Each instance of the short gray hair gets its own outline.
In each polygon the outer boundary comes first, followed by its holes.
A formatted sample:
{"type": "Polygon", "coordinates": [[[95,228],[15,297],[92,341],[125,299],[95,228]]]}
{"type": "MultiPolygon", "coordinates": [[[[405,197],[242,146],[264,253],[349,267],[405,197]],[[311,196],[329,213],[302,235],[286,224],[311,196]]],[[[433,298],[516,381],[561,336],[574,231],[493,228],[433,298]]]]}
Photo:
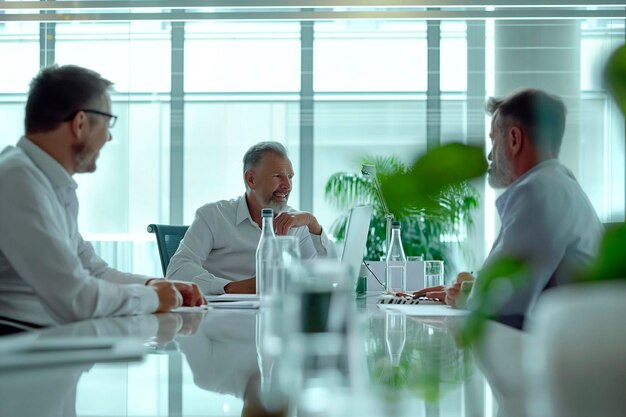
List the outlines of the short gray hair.
{"type": "Polygon", "coordinates": [[[504,119],[513,119],[525,129],[532,143],[542,151],[550,153],[555,156],[559,155],[565,129],[567,110],[563,100],[557,96],[538,89],[524,89],[516,92],[504,98],[490,98],[487,104],[487,112],[494,117],[496,113],[500,116],[495,120],[499,128],[507,126],[504,119]]]}
{"type": "Polygon", "coordinates": [[[266,152],[272,152],[283,158],[288,158],[287,151],[283,145],[275,141],[266,141],[260,142],[248,149],[243,158],[243,173],[257,166],[266,152]]]}

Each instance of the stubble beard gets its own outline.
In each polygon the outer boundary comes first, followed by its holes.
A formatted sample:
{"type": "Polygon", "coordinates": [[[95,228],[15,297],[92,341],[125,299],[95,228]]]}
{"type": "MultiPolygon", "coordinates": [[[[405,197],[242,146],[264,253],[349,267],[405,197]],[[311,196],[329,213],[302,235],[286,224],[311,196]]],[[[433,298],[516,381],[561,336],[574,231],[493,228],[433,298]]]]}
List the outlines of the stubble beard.
{"type": "Polygon", "coordinates": [[[81,145],[75,145],[74,149],[75,151],[75,173],[90,173],[95,172],[96,168],[96,162],[95,164],[96,155],[90,155],[89,149],[87,147],[85,143],[81,145]]]}
{"type": "Polygon", "coordinates": [[[514,178],[513,168],[511,162],[507,159],[502,150],[498,147],[497,153],[494,157],[494,159],[488,171],[488,182],[491,187],[495,189],[499,189],[506,188],[513,182],[514,178]]]}

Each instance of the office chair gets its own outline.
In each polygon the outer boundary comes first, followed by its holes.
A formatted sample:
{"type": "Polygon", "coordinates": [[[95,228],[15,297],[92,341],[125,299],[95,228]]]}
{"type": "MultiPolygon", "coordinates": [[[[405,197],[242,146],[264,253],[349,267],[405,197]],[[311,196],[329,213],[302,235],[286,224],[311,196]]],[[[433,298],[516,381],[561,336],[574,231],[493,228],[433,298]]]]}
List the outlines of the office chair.
{"type": "Polygon", "coordinates": [[[150,233],[155,233],[156,237],[159,254],[164,277],[171,258],[178,248],[179,244],[189,227],[190,226],[163,225],[152,224],[147,225],[147,231],[150,233]]]}

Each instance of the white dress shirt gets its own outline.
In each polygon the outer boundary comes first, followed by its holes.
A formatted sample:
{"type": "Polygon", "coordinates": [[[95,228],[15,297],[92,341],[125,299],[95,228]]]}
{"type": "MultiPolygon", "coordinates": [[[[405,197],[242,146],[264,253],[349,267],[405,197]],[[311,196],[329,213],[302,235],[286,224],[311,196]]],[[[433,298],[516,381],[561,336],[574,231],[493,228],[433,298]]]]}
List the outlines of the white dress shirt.
{"type": "MultiPolygon", "coordinates": [[[[250,278],[256,275],[256,250],[261,234],[261,228],[252,220],[245,195],[235,199],[206,204],[198,209],[194,220],[169,264],[166,277],[173,280],[191,281],[197,284],[204,294],[224,294],[224,286],[233,281],[238,281],[250,278]]],[[[289,229],[288,235],[295,236],[299,239],[301,258],[307,260],[317,256],[336,256],[336,250],[324,232],[319,236],[310,234],[306,226],[289,229]]],[[[289,206],[287,211],[293,211],[289,206]]]]}
{"type": "Polygon", "coordinates": [[[501,220],[501,230],[484,265],[504,256],[512,256],[524,260],[531,269],[525,285],[514,288],[512,297],[499,308],[499,315],[525,317],[543,290],[549,287],[573,282],[580,271],[592,261],[596,255],[604,230],[591,203],[572,173],[555,158],[538,164],[518,179],[497,199],[496,204],[501,220]]]}
{"type": "Polygon", "coordinates": [[[158,308],[159,302],[155,289],[144,284],[148,277],[123,273],[109,267],[94,251],[92,246],[83,240],[77,228],[78,202],[76,195],[77,184],[59,163],[24,136],[15,147],[9,145],[0,155],[0,316],[39,325],[52,325],[96,317],[154,312],[158,308]]]}

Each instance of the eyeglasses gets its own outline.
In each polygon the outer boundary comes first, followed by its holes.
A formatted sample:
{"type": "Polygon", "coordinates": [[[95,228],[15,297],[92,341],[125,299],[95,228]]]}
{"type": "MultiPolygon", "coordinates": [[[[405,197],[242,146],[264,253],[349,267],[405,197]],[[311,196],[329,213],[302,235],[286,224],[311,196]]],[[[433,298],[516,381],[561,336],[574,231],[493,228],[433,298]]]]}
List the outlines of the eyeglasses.
{"type": "Polygon", "coordinates": [[[64,120],[64,122],[68,122],[74,119],[74,118],[78,112],[82,111],[86,113],[90,113],[99,115],[104,116],[109,118],[108,123],[108,128],[110,129],[114,127],[116,123],[118,117],[114,115],[104,112],[98,110],[90,109],[81,109],[76,111],[69,116],[64,120]]]}

